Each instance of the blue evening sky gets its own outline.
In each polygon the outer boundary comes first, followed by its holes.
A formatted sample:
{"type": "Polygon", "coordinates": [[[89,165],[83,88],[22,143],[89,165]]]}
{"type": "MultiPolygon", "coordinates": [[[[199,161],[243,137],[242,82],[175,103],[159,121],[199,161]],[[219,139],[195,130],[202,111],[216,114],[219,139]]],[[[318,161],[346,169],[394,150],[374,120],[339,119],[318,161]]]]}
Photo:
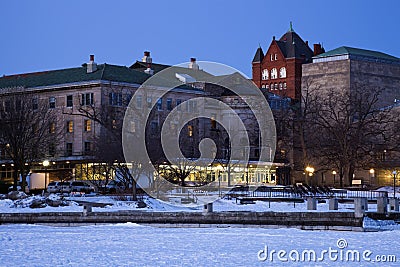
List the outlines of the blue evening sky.
{"type": "Polygon", "coordinates": [[[79,0],[59,1],[48,0],[27,1],[3,0],[0,4],[0,25],[1,29],[0,56],[0,75],[40,71],[80,66],[84,62],[88,61],[89,54],[95,54],[95,62],[130,66],[136,60],[141,58],[144,50],[150,50],[154,62],[168,64],[177,64],[188,61],[192,57],[205,61],[213,61],[226,64],[238,69],[247,75],[251,75],[251,61],[259,44],[266,51],[274,35],[278,38],[288,30],[290,21],[293,21],[293,28],[304,40],[308,40],[310,44],[321,42],[327,51],[344,45],[380,51],[400,58],[400,1],[349,1],[336,0],[332,1],[302,1],[296,0],[274,1],[225,1],[219,0],[201,1],[147,0],[138,1],[106,0],[84,1],[79,0]]]}

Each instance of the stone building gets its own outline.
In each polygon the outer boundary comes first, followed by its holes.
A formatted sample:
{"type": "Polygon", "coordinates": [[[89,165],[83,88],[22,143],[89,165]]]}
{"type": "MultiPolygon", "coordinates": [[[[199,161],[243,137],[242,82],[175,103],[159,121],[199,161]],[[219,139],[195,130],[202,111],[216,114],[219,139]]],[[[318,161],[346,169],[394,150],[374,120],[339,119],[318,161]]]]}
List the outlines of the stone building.
{"type": "MultiPolygon", "coordinates": [[[[377,111],[395,106],[394,112],[397,108],[400,97],[400,59],[395,57],[381,52],[343,46],[313,57],[311,63],[302,65],[302,90],[304,96],[309,92],[316,94],[323,95],[333,90],[335,92],[349,92],[349,95],[357,90],[379,92],[373,109],[377,111]]],[[[371,163],[370,167],[364,170],[358,170],[355,172],[354,179],[359,180],[364,184],[377,185],[382,184],[390,184],[393,179],[392,171],[398,167],[398,153],[390,150],[382,146],[379,151],[373,152],[378,155],[379,161],[373,164],[371,163]]],[[[324,178],[326,183],[333,184],[337,170],[325,170],[325,176],[324,178]]],[[[301,164],[296,167],[299,174],[297,179],[301,179],[302,174],[301,164]]],[[[301,163],[301,157],[301,153],[298,153],[296,162],[301,163]]],[[[379,144],[370,144],[379,147],[379,144]]]]}

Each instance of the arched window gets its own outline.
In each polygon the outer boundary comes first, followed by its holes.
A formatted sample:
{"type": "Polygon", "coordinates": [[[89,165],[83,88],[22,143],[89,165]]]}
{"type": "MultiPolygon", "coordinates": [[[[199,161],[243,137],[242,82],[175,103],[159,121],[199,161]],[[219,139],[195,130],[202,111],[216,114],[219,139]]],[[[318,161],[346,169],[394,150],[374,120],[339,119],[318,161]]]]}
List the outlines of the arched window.
{"type": "Polygon", "coordinates": [[[279,90],[282,90],[283,88],[283,87],[282,83],[279,83],[279,90]]]}
{"type": "Polygon", "coordinates": [[[265,85],[265,87],[268,91],[269,88],[269,85],[267,85],[269,84],[265,85]]]}
{"type": "Polygon", "coordinates": [[[262,88],[265,88],[265,85],[263,83],[262,88]]]}
{"type": "Polygon", "coordinates": [[[287,68],[283,67],[281,69],[280,67],[279,77],[282,78],[286,78],[286,69],[287,68]]]}
{"type": "Polygon", "coordinates": [[[277,77],[277,69],[275,68],[274,67],[271,71],[271,79],[277,79],[278,75],[277,77]]]}
{"type": "Polygon", "coordinates": [[[269,73],[267,69],[264,69],[262,73],[262,80],[268,80],[269,76],[269,73]]]}
{"type": "Polygon", "coordinates": [[[275,90],[278,90],[278,84],[276,82],[274,85],[275,90]]]}
{"type": "Polygon", "coordinates": [[[287,89],[287,85],[285,81],[283,84],[283,89],[286,90],[287,89]]]}

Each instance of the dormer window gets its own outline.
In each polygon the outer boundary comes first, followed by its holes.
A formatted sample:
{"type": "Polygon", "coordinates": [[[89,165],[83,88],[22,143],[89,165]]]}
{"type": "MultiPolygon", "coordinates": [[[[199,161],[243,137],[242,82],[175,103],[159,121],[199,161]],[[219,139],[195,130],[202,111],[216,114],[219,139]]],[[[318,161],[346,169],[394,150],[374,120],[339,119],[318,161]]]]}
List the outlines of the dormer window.
{"type": "Polygon", "coordinates": [[[283,67],[281,69],[280,67],[279,77],[282,78],[286,78],[286,69],[287,68],[283,67]]]}
{"type": "Polygon", "coordinates": [[[278,77],[277,69],[275,68],[274,67],[271,71],[271,79],[277,79],[278,77]]]}
{"type": "Polygon", "coordinates": [[[262,73],[262,80],[268,80],[269,76],[269,71],[266,69],[264,69],[262,73]]]}

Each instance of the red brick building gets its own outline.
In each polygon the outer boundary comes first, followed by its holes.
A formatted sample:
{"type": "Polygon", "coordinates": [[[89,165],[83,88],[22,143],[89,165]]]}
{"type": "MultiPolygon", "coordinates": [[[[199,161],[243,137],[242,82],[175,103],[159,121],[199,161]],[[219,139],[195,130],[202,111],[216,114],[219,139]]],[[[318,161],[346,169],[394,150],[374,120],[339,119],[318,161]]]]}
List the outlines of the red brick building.
{"type": "Polygon", "coordinates": [[[278,95],[300,100],[301,96],[301,87],[302,65],[303,64],[312,62],[312,57],[319,54],[323,53],[324,51],[320,44],[314,44],[314,51],[312,51],[308,45],[308,41],[304,42],[300,36],[294,31],[291,24],[289,30],[278,40],[276,40],[275,35],[265,55],[261,47],[258,48],[252,62],[252,81],[260,88],[265,88],[265,90],[278,95]]]}

